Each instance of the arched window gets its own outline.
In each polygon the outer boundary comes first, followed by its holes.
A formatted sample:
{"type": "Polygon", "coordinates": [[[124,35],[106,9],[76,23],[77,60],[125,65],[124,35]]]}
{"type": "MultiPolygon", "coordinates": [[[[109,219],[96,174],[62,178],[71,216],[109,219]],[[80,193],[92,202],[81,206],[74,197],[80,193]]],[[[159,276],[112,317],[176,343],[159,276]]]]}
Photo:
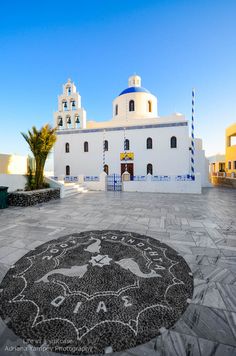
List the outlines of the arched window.
{"type": "Polygon", "coordinates": [[[108,151],[108,141],[106,140],[104,140],[104,151],[108,151]]]}
{"type": "Polygon", "coordinates": [[[108,176],[109,172],[109,168],[107,164],[105,164],[104,167],[104,171],[108,176]]]}
{"type": "Polygon", "coordinates": [[[128,139],[125,139],[124,144],[124,150],[130,150],[130,143],[128,139]]]}
{"type": "Polygon", "coordinates": [[[150,138],[147,138],[146,144],[146,148],[148,149],[152,149],[152,138],[148,137],[150,138]]]}
{"type": "Polygon", "coordinates": [[[70,167],[68,164],[66,167],[66,176],[69,176],[70,174],[70,167]]]}
{"type": "Polygon", "coordinates": [[[151,112],[152,112],[152,102],[150,101],[148,101],[148,111],[151,112]]]}
{"type": "Polygon", "coordinates": [[[173,148],[177,148],[177,138],[174,136],[172,136],[170,142],[170,147],[173,148]]]}
{"type": "Polygon", "coordinates": [[[68,153],[70,152],[70,149],[68,141],[65,145],[65,152],[68,153]]]}
{"type": "Polygon", "coordinates": [[[116,103],[115,108],[115,115],[118,115],[118,105],[116,103]]]}
{"type": "Polygon", "coordinates": [[[71,93],[71,87],[68,87],[67,90],[67,95],[70,95],[71,93]]]}
{"type": "Polygon", "coordinates": [[[88,143],[86,140],[84,143],[84,152],[88,152],[89,150],[88,143]]]}
{"type": "Polygon", "coordinates": [[[151,174],[152,176],[153,172],[153,168],[152,164],[148,163],[150,164],[147,164],[147,174],[151,174]]]}
{"type": "Polygon", "coordinates": [[[135,111],[135,105],[134,100],[130,100],[129,103],[129,111],[135,111]]]}

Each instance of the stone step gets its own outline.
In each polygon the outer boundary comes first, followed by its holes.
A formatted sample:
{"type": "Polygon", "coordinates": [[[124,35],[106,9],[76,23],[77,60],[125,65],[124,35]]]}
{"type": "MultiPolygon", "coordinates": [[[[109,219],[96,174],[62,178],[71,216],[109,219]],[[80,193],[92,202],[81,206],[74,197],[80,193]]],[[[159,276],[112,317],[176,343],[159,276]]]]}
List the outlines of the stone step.
{"type": "Polygon", "coordinates": [[[65,181],[60,179],[56,181],[63,185],[64,185],[64,196],[66,197],[74,195],[83,193],[87,193],[89,190],[87,187],[82,184],[81,184],[78,182],[63,182],[65,181]]]}
{"type": "Polygon", "coordinates": [[[75,191],[73,192],[68,192],[66,193],[65,191],[65,197],[64,195],[65,198],[73,196],[80,194],[82,193],[75,191]]]}
{"type": "Polygon", "coordinates": [[[86,191],[87,193],[88,189],[86,187],[80,186],[76,189],[79,191],[86,191]]]}
{"type": "Polygon", "coordinates": [[[77,194],[86,193],[88,192],[88,189],[85,187],[77,183],[65,183],[64,186],[65,197],[72,196],[77,194]]]}
{"type": "Polygon", "coordinates": [[[69,187],[65,186],[65,191],[80,191],[87,190],[85,191],[89,190],[85,187],[76,185],[77,186],[73,186],[69,187]]]}
{"type": "Polygon", "coordinates": [[[71,182],[67,182],[63,183],[64,185],[65,186],[71,187],[76,185],[79,183],[71,182]]]}
{"type": "Polygon", "coordinates": [[[65,191],[72,191],[80,189],[79,188],[75,186],[71,187],[64,186],[65,191]]]}

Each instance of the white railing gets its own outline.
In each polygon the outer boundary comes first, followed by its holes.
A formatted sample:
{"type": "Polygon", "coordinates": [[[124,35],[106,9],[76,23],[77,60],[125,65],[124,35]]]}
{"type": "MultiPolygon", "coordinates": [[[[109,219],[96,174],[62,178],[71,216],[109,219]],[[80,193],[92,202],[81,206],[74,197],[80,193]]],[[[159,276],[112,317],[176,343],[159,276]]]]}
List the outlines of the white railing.
{"type": "Polygon", "coordinates": [[[48,178],[52,179],[53,180],[58,181],[59,177],[58,179],[58,176],[49,176],[48,178]]]}
{"type": "Polygon", "coordinates": [[[146,181],[146,176],[137,175],[132,177],[134,178],[131,180],[136,181],[146,181]]]}
{"type": "Polygon", "coordinates": [[[163,175],[155,175],[153,176],[152,176],[151,180],[154,181],[171,181],[171,176],[163,175]]]}
{"type": "Polygon", "coordinates": [[[66,183],[71,182],[69,183],[74,182],[78,182],[78,176],[65,176],[64,179],[65,184],[66,183]]]}
{"type": "Polygon", "coordinates": [[[181,175],[175,176],[175,180],[178,181],[193,181],[195,180],[195,176],[194,175],[190,175],[189,174],[185,175],[181,175]]]}
{"type": "Polygon", "coordinates": [[[98,182],[99,180],[99,176],[84,176],[84,181],[87,182],[98,182]]]}

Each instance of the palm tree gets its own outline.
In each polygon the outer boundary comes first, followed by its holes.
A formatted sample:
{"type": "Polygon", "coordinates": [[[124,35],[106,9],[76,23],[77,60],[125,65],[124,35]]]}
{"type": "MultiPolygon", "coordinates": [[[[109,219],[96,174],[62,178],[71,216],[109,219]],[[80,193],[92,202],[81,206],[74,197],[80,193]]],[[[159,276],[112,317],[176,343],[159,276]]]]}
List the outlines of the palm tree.
{"type": "Polygon", "coordinates": [[[44,182],[43,173],[46,160],[52,148],[56,141],[56,128],[51,128],[49,124],[45,124],[39,131],[35,126],[32,127],[32,131],[28,130],[28,134],[21,133],[24,138],[28,144],[34,156],[35,160],[35,189],[39,189],[43,188],[44,182]]]}

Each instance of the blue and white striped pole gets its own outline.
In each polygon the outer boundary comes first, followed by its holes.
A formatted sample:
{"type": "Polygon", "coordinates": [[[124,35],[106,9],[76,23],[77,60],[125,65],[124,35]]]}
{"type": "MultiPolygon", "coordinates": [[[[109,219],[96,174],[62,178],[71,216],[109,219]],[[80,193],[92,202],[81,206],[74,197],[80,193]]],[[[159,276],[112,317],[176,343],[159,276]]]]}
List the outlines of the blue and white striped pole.
{"type": "Polygon", "coordinates": [[[103,167],[102,171],[104,171],[105,163],[105,129],[103,132],[103,167]]]}
{"type": "Polygon", "coordinates": [[[125,172],[127,172],[127,168],[126,153],[127,148],[126,145],[126,129],[124,126],[124,146],[125,160],[125,172]]]}
{"type": "Polygon", "coordinates": [[[194,135],[194,127],[195,109],[195,90],[193,87],[192,92],[192,110],[191,127],[191,176],[194,181],[195,179],[195,152],[194,135]]]}

